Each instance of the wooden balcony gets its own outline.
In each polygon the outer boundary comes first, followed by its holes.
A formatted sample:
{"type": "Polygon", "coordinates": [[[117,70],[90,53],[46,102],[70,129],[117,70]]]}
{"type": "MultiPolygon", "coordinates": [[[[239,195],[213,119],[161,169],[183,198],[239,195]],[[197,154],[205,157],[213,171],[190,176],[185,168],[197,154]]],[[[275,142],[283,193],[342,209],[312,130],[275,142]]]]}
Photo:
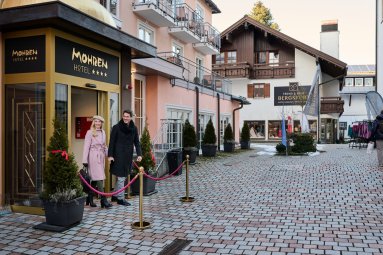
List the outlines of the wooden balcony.
{"type": "Polygon", "coordinates": [[[219,74],[220,76],[228,78],[238,78],[249,77],[250,73],[250,65],[246,62],[239,62],[241,63],[227,64],[214,64],[213,67],[213,71],[219,74]]]}
{"type": "Polygon", "coordinates": [[[251,78],[256,79],[263,79],[290,78],[294,78],[295,76],[295,63],[293,62],[287,62],[283,63],[278,63],[278,65],[273,65],[255,64],[251,74],[251,78]]]}
{"type": "Polygon", "coordinates": [[[323,114],[338,113],[342,114],[344,111],[344,102],[345,101],[341,100],[341,97],[321,97],[321,104],[320,113],[323,114]]]}

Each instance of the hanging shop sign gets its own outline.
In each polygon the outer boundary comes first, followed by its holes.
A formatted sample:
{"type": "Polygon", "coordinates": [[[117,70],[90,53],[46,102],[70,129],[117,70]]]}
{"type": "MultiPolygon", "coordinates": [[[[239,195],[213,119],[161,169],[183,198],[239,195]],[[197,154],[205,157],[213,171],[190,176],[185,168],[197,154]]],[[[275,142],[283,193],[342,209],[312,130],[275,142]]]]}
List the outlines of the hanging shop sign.
{"type": "Polygon", "coordinates": [[[5,74],[23,73],[36,72],[45,72],[45,60],[46,56],[45,49],[45,35],[38,35],[40,36],[35,36],[15,38],[5,39],[5,49],[4,53],[5,63],[5,74]]]}
{"type": "Polygon", "coordinates": [[[308,94],[310,90],[310,86],[298,86],[298,85],[294,83],[293,85],[293,83],[289,85],[291,86],[278,87],[274,87],[274,106],[293,105],[305,105],[306,103],[308,94]]]}
{"type": "Polygon", "coordinates": [[[75,76],[119,85],[119,58],[115,56],[65,39],[56,36],[55,41],[55,68],[56,72],[75,76]]]}

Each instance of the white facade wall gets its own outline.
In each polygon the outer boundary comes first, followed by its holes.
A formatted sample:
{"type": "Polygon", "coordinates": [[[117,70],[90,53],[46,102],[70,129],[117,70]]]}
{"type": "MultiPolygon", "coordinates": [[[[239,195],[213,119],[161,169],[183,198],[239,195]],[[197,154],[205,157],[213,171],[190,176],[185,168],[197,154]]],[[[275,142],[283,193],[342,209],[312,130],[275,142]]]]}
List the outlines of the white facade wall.
{"type": "Polygon", "coordinates": [[[382,24],[383,18],[383,5],[382,0],[376,0],[377,13],[376,24],[377,33],[376,38],[376,55],[377,53],[376,66],[377,92],[381,95],[383,95],[383,22],[382,24]]]}

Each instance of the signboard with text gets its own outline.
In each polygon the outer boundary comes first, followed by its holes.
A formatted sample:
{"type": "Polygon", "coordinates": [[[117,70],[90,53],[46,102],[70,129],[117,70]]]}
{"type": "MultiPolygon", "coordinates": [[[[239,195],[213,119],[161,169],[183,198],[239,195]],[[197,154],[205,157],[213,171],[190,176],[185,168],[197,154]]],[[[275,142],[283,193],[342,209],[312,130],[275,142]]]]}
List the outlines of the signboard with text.
{"type": "Polygon", "coordinates": [[[301,105],[305,105],[306,103],[308,94],[311,86],[294,86],[294,84],[290,84],[290,86],[280,87],[274,87],[274,106],[301,105]]]}
{"type": "Polygon", "coordinates": [[[119,58],[113,55],[88,47],[59,37],[55,37],[55,68],[56,72],[75,76],[119,85],[119,58]]]}
{"type": "Polygon", "coordinates": [[[5,39],[5,50],[4,54],[5,62],[5,74],[23,73],[36,72],[45,72],[45,60],[46,56],[45,49],[45,35],[39,35],[37,36],[24,37],[5,39]]]}

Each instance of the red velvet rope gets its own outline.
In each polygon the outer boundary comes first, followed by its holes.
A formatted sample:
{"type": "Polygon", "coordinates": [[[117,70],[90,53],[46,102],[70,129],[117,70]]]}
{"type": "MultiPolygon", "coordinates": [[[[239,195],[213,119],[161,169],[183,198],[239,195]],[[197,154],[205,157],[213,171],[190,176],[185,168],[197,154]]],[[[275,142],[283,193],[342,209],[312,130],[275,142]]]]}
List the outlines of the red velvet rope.
{"type": "Polygon", "coordinates": [[[120,189],[116,191],[109,193],[102,192],[95,189],[86,181],[80,173],[79,172],[79,176],[82,181],[83,182],[94,192],[100,195],[107,196],[112,196],[121,192],[128,188],[139,176],[139,174],[136,175],[127,185],[120,189]]]}
{"type": "Polygon", "coordinates": [[[68,153],[64,150],[54,150],[50,152],[53,154],[61,153],[62,157],[64,157],[68,162],[69,157],[68,153]]]}
{"type": "Polygon", "coordinates": [[[178,165],[178,168],[169,175],[164,177],[159,178],[153,177],[144,172],[144,176],[145,176],[150,179],[158,181],[167,179],[175,175],[182,167],[184,163],[183,161],[179,167],[178,165]]]}

